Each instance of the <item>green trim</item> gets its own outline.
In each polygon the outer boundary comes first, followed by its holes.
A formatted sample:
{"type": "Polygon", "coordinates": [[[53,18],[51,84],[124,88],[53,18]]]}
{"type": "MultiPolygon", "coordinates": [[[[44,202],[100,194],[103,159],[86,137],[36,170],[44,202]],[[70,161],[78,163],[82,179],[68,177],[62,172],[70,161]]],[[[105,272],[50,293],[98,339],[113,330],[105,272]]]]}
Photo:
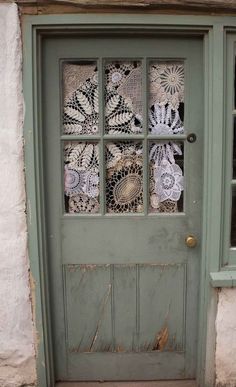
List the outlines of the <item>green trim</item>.
{"type": "Polygon", "coordinates": [[[93,14],[81,14],[71,15],[23,16],[24,72],[24,93],[26,105],[26,113],[24,133],[25,139],[25,151],[29,244],[29,253],[31,270],[35,283],[35,304],[36,326],[39,338],[37,360],[38,387],[54,387],[53,367],[51,345],[50,318],[47,291],[46,251],[43,237],[45,226],[43,220],[44,209],[42,192],[43,186],[39,138],[40,122],[40,81],[38,77],[40,64],[39,60],[40,46],[36,36],[60,32],[75,33],[76,28],[79,32],[89,30],[93,31],[98,30],[104,31],[127,32],[134,30],[138,32],[164,31],[176,33],[197,34],[204,36],[205,92],[204,165],[204,190],[202,248],[201,283],[198,352],[198,386],[210,387],[215,384],[214,362],[215,346],[215,331],[214,327],[217,303],[217,294],[213,288],[210,273],[217,274],[220,267],[222,254],[222,226],[221,222],[223,210],[223,192],[222,188],[223,174],[223,147],[224,139],[223,135],[224,67],[223,59],[224,45],[224,27],[236,28],[236,17],[223,17],[163,15],[93,14]]]}
{"type": "Polygon", "coordinates": [[[41,194],[43,187],[40,181],[40,171],[39,164],[40,156],[39,151],[40,151],[38,131],[41,124],[39,95],[40,91],[40,79],[36,78],[38,61],[36,51],[36,47],[39,51],[40,44],[34,31],[32,30],[30,25],[25,24],[23,27],[24,40],[23,61],[23,76],[24,96],[26,104],[26,110],[24,126],[25,152],[25,163],[27,202],[28,240],[28,246],[32,278],[35,284],[35,304],[33,305],[35,317],[35,326],[38,338],[36,352],[37,381],[39,387],[53,386],[52,355],[50,347],[51,345],[50,328],[49,330],[50,322],[47,293],[47,267],[45,263],[46,256],[45,251],[44,231],[45,227],[43,220],[43,202],[41,194]]]}
{"type": "Polygon", "coordinates": [[[35,289],[32,289],[32,293],[34,290],[35,304],[33,305],[35,320],[36,330],[38,334],[37,355],[37,376],[43,386],[46,386],[45,370],[41,364],[45,362],[45,345],[47,341],[46,337],[44,337],[44,327],[46,326],[46,322],[44,318],[44,313],[43,309],[44,299],[42,292],[43,285],[41,279],[41,263],[42,259],[40,245],[40,236],[37,212],[38,204],[36,196],[35,158],[33,122],[34,122],[32,93],[33,89],[33,78],[32,74],[33,70],[33,47],[32,40],[33,38],[30,26],[26,24],[24,27],[24,35],[25,37],[29,36],[31,38],[24,40],[24,58],[23,56],[24,66],[23,76],[24,94],[27,108],[27,112],[25,116],[24,130],[25,148],[25,162],[27,201],[27,209],[28,231],[29,236],[28,245],[30,262],[30,266],[32,278],[35,284],[35,289]],[[26,51],[30,53],[30,55],[26,55],[26,51]]]}
{"type": "Polygon", "coordinates": [[[40,15],[34,16],[24,15],[23,20],[29,23],[33,26],[48,26],[48,30],[55,30],[55,27],[61,28],[63,26],[67,25],[74,29],[74,26],[82,25],[90,25],[93,29],[101,25],[114,29],[116,24],[122,27],[123,25],[126,31],[126,25],[131,26],[132,29],[137,25],[146,25],[147,28],[154,27],[158,28],[165,26],[169,29],[176,29],[176,26],[186,27],[191,30],[195,29],[196,27],[200,27],[201,29],[206,31],[214,25],[214,24],[221,23],[226,27],[236,27],[236,17],[228,16],[212,16],[176,15],[161,15],[139,14],[126,14],[128,13],[118,14],[109,13],[103,14],[90,14],[76,14],[40,15]]]}
{"type": "Polygon", "coordinates": [[[236,287],[236,271],[223,271],[219,272],[211,272],[210,275],[210,279],[212,287],[216,287],[214,288],[221,287],[236,287]]]}
{"type": "MultiPolygon", "coordinates": [[[[208,159],[210,151],[208,152],[210,145],[209,135],[206,135],[204,141],[204,154],[205,166],[204,171],[203,194],[204,201],[203,202],[202,239],[202,261],[200,277],[200,301],[199,326],[198,362],[197,374],[200,386],[204,386],[205,382],[206,345],[206,340],[207,332],[206,334],[207,318],[207,303],[209,296],[209,287],[206,279],[206,275],[208,264],[206,257],[208,256],[207,246],[208,234],[207,219],[211,215],[207,213],[210,211],[209,204],[209,185],[208,176],[209,174],[208,169],[211,169],[208,159]],[[207,163],[209,168],[207,169],[207,163]]],[[[213,30],[210,30],[207,36],[206,34],[204,41],[205,81],[204,90],[205,112],[204,128],[212,128],[212,103],[213,81],[212,73],[213,63],[213,30]]],[[[208,383],[209,387],[212,384],[208,383]]]]}
{"type": "Polygon", "coordinates": [[[224,185],[225,189],[224,204],[224,229],[222,258],[222,265],[224,270],[236,270],[236,248],[234,247],[230,248],[231,242],[231,223],[232,201],[232,187],[235,186],[236,180],[232,176],[233,148],[233,119],[235,114],[234,103],[234,62],[236,38],[236,34],[231,31],[226,31],[225,65],[226,65],[225,87],[226,91],[225,122],[225,142],[224,146],[225,154],[225,159],[224,168],[225,174],[224,185]]]}

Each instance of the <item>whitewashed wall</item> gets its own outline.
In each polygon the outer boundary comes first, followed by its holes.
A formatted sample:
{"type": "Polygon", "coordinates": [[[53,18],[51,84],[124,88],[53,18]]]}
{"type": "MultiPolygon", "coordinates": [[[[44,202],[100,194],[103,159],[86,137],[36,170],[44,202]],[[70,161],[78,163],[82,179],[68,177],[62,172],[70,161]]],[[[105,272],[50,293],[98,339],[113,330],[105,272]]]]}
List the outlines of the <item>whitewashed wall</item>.
{"type": "MultiPolygon", "coordinates": [[[[0,387],[13,387],[34,385],[36,380],[35,367],[34,337],[33,330],[28,273],[29,265],[27,255],[27,233],[25,211],[25,191],[23,166],[23,143],[22,139],[23,127],[22,67],[22,52],[19,21],[16,4],[2,4],[0,0],[0,162],[0,297],[0,387]]],[[[236,387],[236,289],[223,289],[219,294],[219,302],[216,323],[217,336],[216,355],[216,385],[222,387],[236,387]]]]}
{"type": "Polygon", "coordinates": [[[35,361],[30,296],[28,274],[27,241],[27,235],[25,211],[25,197],[23,153],[23,143],[22,139],[23,127],[22,67],[22,52],[20,30],[16,4],[0,4],[0,387],[27,386],[35,381],[35,361]]]}
{"type": "Polygon", "coordinates": [[[216,321],[217,340],[216,345],[216,362],[217,386],[221,387],[236,387],[236,288],[225,289],[220,290],[219,296],[218,311],[216,321]]]}

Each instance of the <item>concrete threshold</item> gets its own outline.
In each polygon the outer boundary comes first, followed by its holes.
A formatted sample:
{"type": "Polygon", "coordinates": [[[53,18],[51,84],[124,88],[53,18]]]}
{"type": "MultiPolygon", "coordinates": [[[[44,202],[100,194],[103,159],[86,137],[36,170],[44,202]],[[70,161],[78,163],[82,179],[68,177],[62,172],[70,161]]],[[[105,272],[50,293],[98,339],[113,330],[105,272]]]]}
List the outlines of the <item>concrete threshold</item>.
{"type": "Polygon", "coordinates": [[[56,383],[56,387],[197,387],[196,381],[194,380],[179,380],[177,381],[157,381],[135,382],[64,382],[56,383]]]}

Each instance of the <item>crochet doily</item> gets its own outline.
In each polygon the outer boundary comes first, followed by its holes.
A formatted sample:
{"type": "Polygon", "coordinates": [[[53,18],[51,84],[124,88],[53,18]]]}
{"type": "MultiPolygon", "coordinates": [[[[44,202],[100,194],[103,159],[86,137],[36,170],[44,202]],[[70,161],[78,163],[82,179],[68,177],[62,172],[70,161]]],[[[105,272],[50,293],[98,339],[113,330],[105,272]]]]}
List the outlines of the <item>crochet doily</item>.
{"type": "Polygon", "coordinates": [[[64,170],[65,187],[64,189],[66,197],[66,206],[69,213],[85,212],[90,213],[90,212],[95,213],[99,211],[99,150],[97,144],[89,143],[69,142],[65,144],[64,155],[64,161],[65,165],[64,170]]]}
{"type": "MultiPolygon", "coordinates": [[[[149,73],[150,79],[149,112],[149,132],[158,135],[172,135],[184,133],[183,117],[184,105],[184,67],[183,63],[159,62],[152,62],[149,73]]],[[[150,210],[156,212],[178,212],[178,202],[184,189],[183,167],[181,162],[181,168],[176,162],[176,156],[181,160],[182,152],[182,145],[173,141],[160,141],[150,145],[149,153],[150,171],[150,210]]]]}
{"type": "Polygon", "coordinates": [[[141,133],[141,118],[134,114],[132,106],[125,98],[118,94],[116,90],[110,90],[112,91],[107,91],[106,96],[105,121],[105,127],[106,133],[111,134],[118,134],[141,133]]]}
{"type": "MultiPolygon", "coordinates": [[[[142,86],[141,63],[137,61],[107,62],[104,69],[105,81],[104,99],[105,105],[105,133],[114,134],[134,134],[142,132],[142,86]]],[[[143,165],[142,142],[120,141],[106,144],[106,206],[108,213],[143,212],[143,165]]],[[[172,135],[184,133],[183,117],[184,107],[184,64],[179,62],[152,62],[149,71],[149,133],[159,135],[172,135]]],[[[71,213],[79,212],[94,213],[99,212],[99,165],[98,144],[85,142],[72,142],[65,145],[65,186],[66,210],[71,213]]],[[[92,135],[99,132],[98,73],[96,66],[92,63],[87,64],[65,66],[64,83],[68,81],[64,95],[65,99],[64,110],[64,133],[71,134],[87,134],[92,135]],[[74,91],[72,86],[74,81],[74,91]]],[[[174,141],[164,141],[151,142],[149,149],[150,178],[150,210],[156,212],[178,212],[178,203],[184,190],[182,152],[182,144],[174,141]]]]}
{"type": "Polygon", "coordinates": [[[150,67],[150,74],[149,72],[150,80],[150,106],[156,103],[163,105],[169,104],[174,109],[178,109],[180,104],[184,102],[184,67],[183,63],[161,62],[153,62],[150,67]]]}
{"type": "Polygon", "coordinates": [[[64,132],[68,134],[95,134],[99,131],[98,124],[98,94],[97,79],[89,79],[84,82],[72,95],[70,99],[66,103],[64,109],[64,132]]]}
{"type": "Polygon", "coordinates": [[[133,143],[126,141],[128,142],[113,143],[107,144],[106,151],[106,163],[107,167],[106,186],[106,197],[107,211],[111,213],[138,212],[143,212],[143,171],[142,148],[142,143],[133,143]]]}

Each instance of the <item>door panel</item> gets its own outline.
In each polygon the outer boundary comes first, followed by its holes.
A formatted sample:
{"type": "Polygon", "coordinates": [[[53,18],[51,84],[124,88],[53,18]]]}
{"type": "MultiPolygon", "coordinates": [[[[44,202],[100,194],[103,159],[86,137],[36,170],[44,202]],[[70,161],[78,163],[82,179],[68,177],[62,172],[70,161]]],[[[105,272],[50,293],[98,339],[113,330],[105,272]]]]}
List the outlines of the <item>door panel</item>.
{"type": "Polygon", "coordinates": [[[138,380],[183,379],[195,377],[200,255],[200,242],[192,250],[185,245],[185,236],[193,234],[199,241],[201,234],[203,118],[203,93],[202,40],[197,38],[169,37],[122,37],[113,36],[48,38],[43,41],[43,114],[44,172],[47,225],[47,243],[55,367],[56,379],[65,381],[90,380],[138,380]]]}
{"type": "Polygon", "coordinates": [[[183,350],[184,340],[184,300],[183,296],[186,285],[185,276],[186,265],[109,265],[65,265],[66,303],[68,322],[68,348],[70,352],[143,352],[158,350],[183,350]],[[164,297],[159,296],[164,293],[164,297]],[[96,308],[91,307],[96,304],[96,308]]]}
{"type": "Polygon", "coordinates": [[[151,263],[163,263],[163,259],[165,264],[174,262],[178,263],[183,260],[187,260],[190,253],[184,244],[184,240],[190,229],[193,230],[184,215],[180,214],[170,222],[170,217],[162,217],[159,223],[155,217],[146,218],[134,217],[120,218],[116,217],[102,218],[84,218],[78,222],[78,219],[68,219],[67,217],[61,221],[62,250],[63,254],[63,263],[84,263],[84,260],[94,263],[104,263],[104,259],[109,263],[140,263],[144,262],[151,263]],[[91,234],[96,247],[96,255],[94,246],[91,242],[91,234]],[[81,247],[81,240],[83,240],[83,246],[81,247]],[[78,253],[82,248],[82,253],[78,253]]]}

